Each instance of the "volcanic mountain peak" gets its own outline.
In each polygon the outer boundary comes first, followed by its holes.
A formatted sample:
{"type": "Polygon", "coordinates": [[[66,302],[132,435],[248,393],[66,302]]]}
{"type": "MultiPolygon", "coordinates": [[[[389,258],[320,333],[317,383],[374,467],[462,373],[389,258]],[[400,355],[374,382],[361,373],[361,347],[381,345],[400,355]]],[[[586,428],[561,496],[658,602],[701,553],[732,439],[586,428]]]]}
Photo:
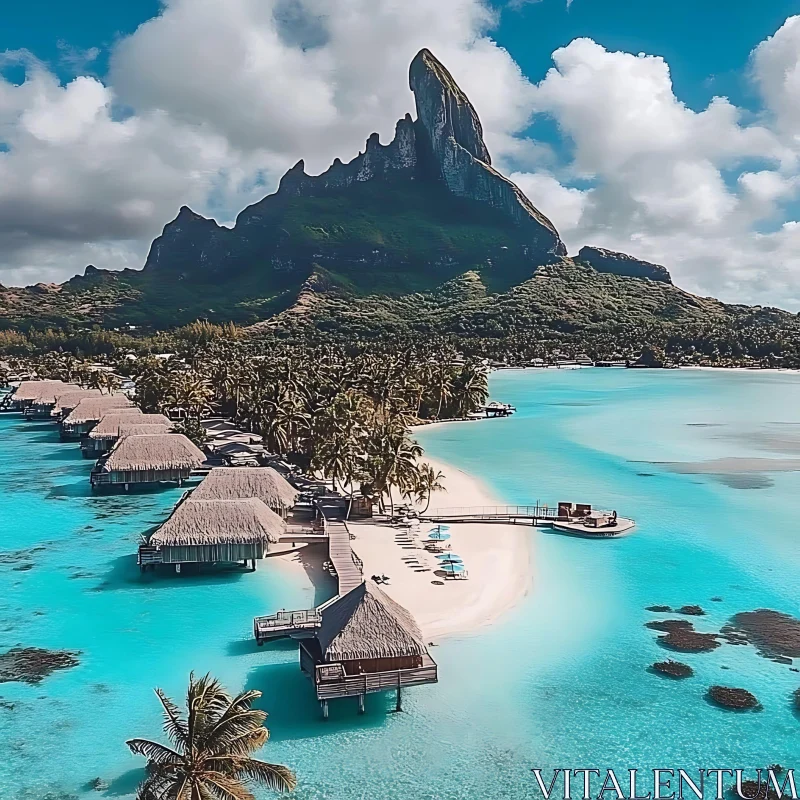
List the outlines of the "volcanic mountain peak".
{"type": "Polygon", "coordinates": [[[302,159],[282,177],[278,191],[242,211],[233,230],[224,229],[184,207],[153,244],[145,266],[196,275],[198,271],[216,275],[240,274],[257,264],[282,274],[299,271],[307,274],[314,263],[352,273],[356,263],[375,266],[393,261],[449,279],[457,267],[472,268],[482,263],[514,259],[518,271],[530,273],[532,267],[567,253],[553,225],[516,186],[492,167],[478,114],[446,68],[427,50],[421,50],[411,63],[408,79],[416,100],[417,120],[408,115],[398,121],[393,141],[383,146],[375,132],[367,140],[365,150],[345,165],[337,158],[328,170],[317,176],[306,175],[302,159]],[[332,237],[327,212],[335,205],[341,220],[332,237]],[[409,241],[428,242],[428,249],[417,247],[413,254],[406,245],[409,241]],[[327,198],[327,203],[303,202],[302,198],[327,198]],[[358,224],[349,228],[342,223],[356,219],[358,224]],[[484,228],[477,238],[470,229],[484,228]],[[435,206],[434,216],[426,209],[435,206]]]}

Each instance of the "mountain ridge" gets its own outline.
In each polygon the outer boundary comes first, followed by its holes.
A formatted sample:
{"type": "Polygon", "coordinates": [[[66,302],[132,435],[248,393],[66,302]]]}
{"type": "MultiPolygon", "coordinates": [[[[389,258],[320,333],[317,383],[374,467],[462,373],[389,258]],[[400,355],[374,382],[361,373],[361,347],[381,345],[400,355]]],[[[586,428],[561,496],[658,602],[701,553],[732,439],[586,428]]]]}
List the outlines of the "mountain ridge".
{"type": "Polygon", "coordinates": [[[478,114],[449,71],[425,48],[412,60],[408,74],[418,116],[405,115],[397,122],[393,140],[384,146],[376,133],[368,136],[364,150],[346,164],[337,158],[321,175],[307,175],[302,159],[284,174],[276,191],[242,210],[230,229],[183,206],[153,242],[142,270],[109,271],[93,266],[57,287],[0,288],[0,328],[84,327],[88,325],[168,328],[200,318],[241,323],[288,334],[371,336],[387,332],[462,335],[490,350],[524,341],[528,351],[539,345],[595,348],[597,355],[612,355],[621,340],[630,349],[658,342],[681,349],[699,346],[713,353],[731,349],[733,357],[790,352],[800,363],[800,322],[786,311],[730,305],[694,296],[674,285],[667,269],[625,254],[588,246],[570,259],[554,225],[517,186],[493,167],[478,114]],[[757,338],[741,328],[754,324],[757,338]]]}

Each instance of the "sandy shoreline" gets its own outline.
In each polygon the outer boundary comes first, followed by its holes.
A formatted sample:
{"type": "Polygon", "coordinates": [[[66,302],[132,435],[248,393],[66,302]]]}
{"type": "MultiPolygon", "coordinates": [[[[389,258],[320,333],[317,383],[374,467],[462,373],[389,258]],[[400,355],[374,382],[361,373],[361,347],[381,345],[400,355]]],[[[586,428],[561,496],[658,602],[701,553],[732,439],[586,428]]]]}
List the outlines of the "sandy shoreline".
{"type": "MultiPolygon", "coordinates": [[[[531,589],[533,582],[533,533],[530,527],[492,524],[452,524],[449,529],[451,552],[461,557],[469,575],[467,580],[444,580],[433,573],[438,563],[434,555],[423,549],[424,532],[432,528],[430,524],[421,524],[411,544],[402,540],[401,529],[369,520],[350,520],[347,524],[354,537],[353,548],[363,562],[364,576],[385,575],[391,580],[381,588],[410,611],[420,626],[427,641],[447,636],[468,634],[493,623],[518,605],[531,589]],[[417,560],[419,564],[412,567],[404,558],[417,560]]],[[[314,605],[320,604],[335,594],[337,585],[321,566],[327,558],[326,546],[320,544],[298,547],[269,557],[268,561],[299,580],[310,581],[314,588],[314,605]]],[[[450,506],[495,505],[500,503],[480,481],[451,465],[426,456],[424,460],[445,474],[446,491],[433,494],[431,509],[450,506]]]]}
{"type": "MultiPolygon", "coordinates": [[[[374,574],[387,575],[391,581],[382,588],[394,599],[412,613],[428,639],[472,632],[494,622],[516,606],[532,586],[531,529],[517,526],[474,524],[452,524],[449,529],[451,550],[462,558],[469,575],[469,580],[443,580],[434,574],[437,563],[435,556],[421,546],[424,535],[420,535],[410,545],[402,541],[397,528],[368,521],[353,521],[348,524],[355,537],[353,548],[364,561],[364,574],[368,577],[374,574]],[[422,567],[410,567],[404,558],[416,558],[422,567]],[[425,567],[431,571],[418,571],[425,567]]],[[[454,467],[431,458],[425,458],[431,465],[444,473],[447,491],[434,494],[430,508],[463,505],[490,505],[498,502],[479,481],[454,467]]],[[[420,530],[423,534],[432,526],[421,524],[420,530]]]]}

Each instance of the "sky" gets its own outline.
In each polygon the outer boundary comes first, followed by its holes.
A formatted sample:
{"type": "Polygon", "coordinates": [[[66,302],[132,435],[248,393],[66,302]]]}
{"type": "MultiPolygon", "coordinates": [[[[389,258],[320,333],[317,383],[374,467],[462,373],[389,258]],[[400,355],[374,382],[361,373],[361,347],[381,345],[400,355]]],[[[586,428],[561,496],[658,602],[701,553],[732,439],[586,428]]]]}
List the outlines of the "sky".
{"type": "Polygon", "coordinates": [[[372,130],[389,142],[397,119],[414,108],[406,77],[408,65],[420,47],[428,47],[448,67],[478,110],[495,165],[511,177],[554,222],[573,256],[583,244],[612,248],[666,266],[683,289],[733,302],[778,306],[800,312],[800,0],[458,0],[127,0],[123,4],[97,0],[30,0],[4,7],[0,38],[0,284],[17,285],[64,280],[90,264],[107,269],[141,268],[152,240],[183,204],[228,225],[244,207],[274,190],[282,173],[303,157],[308,172],[322,172],[336,156],[346,161],[358,154],[372,130]]]}

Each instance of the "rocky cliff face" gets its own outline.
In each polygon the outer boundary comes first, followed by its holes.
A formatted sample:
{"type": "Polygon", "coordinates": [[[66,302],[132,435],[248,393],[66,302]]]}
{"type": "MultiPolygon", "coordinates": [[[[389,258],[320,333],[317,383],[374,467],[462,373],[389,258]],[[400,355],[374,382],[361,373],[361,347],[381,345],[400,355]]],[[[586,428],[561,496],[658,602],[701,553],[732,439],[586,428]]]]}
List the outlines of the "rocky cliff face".
{"type": "Polygon", "coordinates": [[[604,272],[627,277],[647,278],[651,280],[668,283],[672,283],[671,277],[667,269],[663,266],[640,260],[626,254],[595,247],[585,246],[579,251],[577,259],[591,266],[599,272],[604,272]]]}
{"type": "MultiPolygon", "coordinates": [[[[171,271],[183,275],[225,275],[250,269],[255,265],[283,273],[307,270],[313,261],[335,269],[337,259],[365,268],[420,259],[418,253],[411,260],[383,246],[387,240],[378,217],[393,204],[395,193],[428,193],[439,204],[453,198],[449,216],[464,226],[485,220],[487,226],[509,229],[481,253],[470,245],[461,248],[450,232],[437,243],[422,260],[435,269],[443,264],[471,268],[482,263],[498,265],[509,259],[534,266],[567,253],[552,223],[532,205],[519,188],[493,168],[477,113],[445,67],[428,50],[422,50],[410,65],[409,80],[415,97],[417,120],[407,115],[397,123],[394,140],[383,146],[374,132],[368,139],[365,150],[347,164],[336,159],[330,168],[318,176],[306,175],[302,159],[283,176],[277,192],[242,211],[233,230],[224,228],[184,207],[152,245],[145,268],[171,271]],[[371,235],[359,239],[359,230],[348,236],[331,236],[322,214],[312,207],[297,210],[303,198],[336,198],[344,218],[363,215],[363,208],[352,214],[346,209],[348,194],[368,185],[373,197],[371,235]],[[303,231],[294,223],[302,217],[303,231]]],[[[425,224],[417,224],[418,234],[409,233],[409,239],[431,239],[425,224]]],[[[397,241],[397,219],[388,239],[397,241]]]]}
{"type": "Polygon", "coordinates": [[[492,168],[491,159],[483,139],[483,130],[476,111],[449,72],[427,49],[422,49],[412,62],[409,75],[410,87],[414,93],[420,133],[420,146],[429,149],[433,168],[452,194],[484,203],[500,211],[529,232],[533,248],[540,253],[559,256],[566,255],[566,249],[551,221],[537,209],[516,185],[492,168]]]}

